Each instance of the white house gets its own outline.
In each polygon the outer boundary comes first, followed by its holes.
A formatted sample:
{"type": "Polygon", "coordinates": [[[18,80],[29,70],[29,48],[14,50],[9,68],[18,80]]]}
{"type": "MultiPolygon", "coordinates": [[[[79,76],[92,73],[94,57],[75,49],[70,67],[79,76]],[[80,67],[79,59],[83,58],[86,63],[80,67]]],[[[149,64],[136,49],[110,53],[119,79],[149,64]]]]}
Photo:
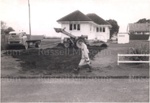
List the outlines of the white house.
{"type": "MultiPolygon", "coordinates": [[[[76,11],[75,11],[65,16],[58,20],[56,21],[61,24],[61,28],[66,28],[65,30],[70,33],[76,36],[79,36],[84,35],[88,36],[89,41],[90,40],[92,40],[96,39],[101,40],[106,42],[110,37],[110,31],[111,25],[107,22],[97,15],[93,13],[91,14],[84,15],[83,13],[78,10],[76,11]]],[[[66,35],[62,34],[61,38],[67,37],[66,35]]]]}

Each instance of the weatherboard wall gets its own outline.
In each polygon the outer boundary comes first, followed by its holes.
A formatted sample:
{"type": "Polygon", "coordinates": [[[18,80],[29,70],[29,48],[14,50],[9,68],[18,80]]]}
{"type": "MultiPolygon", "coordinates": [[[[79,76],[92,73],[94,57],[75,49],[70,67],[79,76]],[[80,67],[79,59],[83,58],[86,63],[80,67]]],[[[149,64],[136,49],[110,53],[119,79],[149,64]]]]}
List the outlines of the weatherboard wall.
{"type": "MultiPolygon", "coordinates": [[[[69,23],[62,23],[61,26],[61,28],[65,28],[65,32],[66,31],[76,36],[87,35],[88,37],[88,39],[94,39],[95,37],[95,35],[94,34],[90,32],[90,25],[87,23],[80,23],[80,30],[70,30],[69,27],[69,23]]],[[[61,34],[61,39],[64,39],[64,37],[69,37],[64,34],[61,34]]]]}
{"type": "MultiPolygon", "coordinates": [[[[107,42],[107,41],[110,37],[110,31],[108,26],[102,25],[94,25],[93,23],[85,22],[81,22],[77,21],[79,22],[65,22],[61,23],[61,28],[65,28],[65,32],[66,31],[76,36],[79,36],[84,35],[88,36],[89,41],[90,40],[93,40],[97,38],[98,40],[102,40],[106,42],[107,42]],[[80,30],[70,30],[69,27],[70,23],[76,24],[80,24],[80,30]],[[98,27],[103,27],[105,28],[105,32],[97,32],[96,29],[98,27]]],[[[61,34],[61,39],[62,41],[65,37],[69,37],[64,34],[61,34]]]]}

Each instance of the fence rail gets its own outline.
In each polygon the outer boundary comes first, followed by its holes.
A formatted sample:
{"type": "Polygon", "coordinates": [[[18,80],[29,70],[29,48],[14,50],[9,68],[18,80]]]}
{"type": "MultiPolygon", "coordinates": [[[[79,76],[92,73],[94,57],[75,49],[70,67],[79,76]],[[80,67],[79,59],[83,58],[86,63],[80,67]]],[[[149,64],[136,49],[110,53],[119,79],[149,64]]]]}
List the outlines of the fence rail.
{"type": "Polygon", "coordinates": [[[128,61],[123,60],[125,61],[121,61],[120,62],[119,57],[128,56],[133,56],[131,57],[136,56],[146,56],[150,57],[150,54],[118,54],[118,58],[117,63],[119,66],[119,63],[150,63],[150,60],[146,61],[133,61],[127,60],[128,61]]]}

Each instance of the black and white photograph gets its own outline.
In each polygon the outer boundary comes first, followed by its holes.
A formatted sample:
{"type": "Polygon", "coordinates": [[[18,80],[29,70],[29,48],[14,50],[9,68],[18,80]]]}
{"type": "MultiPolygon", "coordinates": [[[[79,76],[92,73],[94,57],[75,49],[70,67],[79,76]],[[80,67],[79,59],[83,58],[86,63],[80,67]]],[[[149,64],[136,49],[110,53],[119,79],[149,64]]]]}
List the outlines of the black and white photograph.
{"type": "Polygon", "coordinates": [[[85,103],[89,102],[92,103],[96,102],[100,103],[107,102],[132,102],[149,103],[149,83],[150,51],[150,0],[0,0],[0,1],[1,43],[0,42],[1,50],[0,90],[1,98],[0,96],[1,103],[53,103],[57,102],[64,103],[79,103],[77,102],[85,103]]]}

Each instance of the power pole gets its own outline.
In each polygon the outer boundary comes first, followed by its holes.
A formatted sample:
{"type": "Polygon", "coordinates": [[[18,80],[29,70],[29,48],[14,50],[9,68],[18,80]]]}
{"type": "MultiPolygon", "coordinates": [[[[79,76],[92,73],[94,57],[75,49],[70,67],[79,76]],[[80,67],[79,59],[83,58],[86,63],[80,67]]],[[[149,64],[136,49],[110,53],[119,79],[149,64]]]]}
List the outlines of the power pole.
{"type": "MultiPolygon", "coordinates": [[[[29,34],[31,37],[31,26],[30,13],[30,1],[28,0],[28,4],[29,16],[29,34]]],[[[30,39],[30,38],[29,37],[29,39],[30,39]]]]}

